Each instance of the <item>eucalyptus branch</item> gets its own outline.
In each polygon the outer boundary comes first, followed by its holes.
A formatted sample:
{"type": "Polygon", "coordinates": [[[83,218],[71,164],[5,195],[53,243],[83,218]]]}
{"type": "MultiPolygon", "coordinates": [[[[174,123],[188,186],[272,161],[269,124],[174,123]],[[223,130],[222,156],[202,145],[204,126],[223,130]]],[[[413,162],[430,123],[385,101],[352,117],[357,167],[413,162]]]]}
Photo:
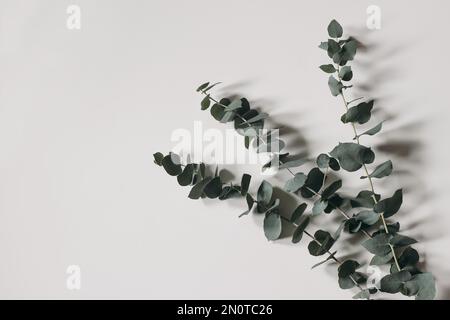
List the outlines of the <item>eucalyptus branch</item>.
{"type": "Polygon", "coordinates": [[[254,145],[257,153],[269,153],[273,159],[262,167],[264,169],[275,167],[286,170],[293,176],[285,183],[284,190],[303,200],[313,199],[313,203],[310,215],[305,215],[308,204],[304,202],[297,206],[288,218],[280,213],[280,199],[274,199],[272,185],[265,180],[260,184],[256,196],[252,196],[248,191],[251,179],[251,175],[243,174],[240,185],[227,184],[222,181],[218,172],[213,176],[207,176],[204,164],[178,164],[176,155],[170,154],[165,156],[159,153],[155,154],[155,163],[161,166],[172,176],[176,176],[180,186],[192,186],[189,198],[194,199],[205,198],[225,200],[236,196],[245,197],[248,209],[240,216],[252,213],[264,215],[264,234],[269,241],[275,241],[282,235],[283,221],[296,227],[291,239],[294,244],[299,243],[305,234],[311,240],[307,246],[311,255],[318,256],[329,255],[326,259],[313,267],[318,266],[328,261],[335,261],[338,266],[339,286],[343,289],[359,288],[360,292],[354,297],[368,299],[379,290],[373,288],[365,289],[361,286],[366,283],[366,276],[357,271],[362,265],[356,261],[352,260],[341,261],[331,249],[343,231],[353,234],[361,233],[368,238],[361,245],[374,255],[369,264],[374,265],[391,265],[390,273],[381,279],[380,290],[387,293],[401,293],[407,296],[414,296],[418,299],[434,299],[436,292],[434,279],[431,273],[422,272],[418,267],[419,253],[410,246],[418,242],[409,237],[399,234],[400,227],[399,223],[388,224],[387,219],[399,212],[403,199],[402,189],[397,190],[392,197],[382,199],[375,191],[374,180],[389,176],[393,170],[392,161],[387,161],[379,165],[370,173],[368,166],[375,162],[375,154],[372,149],[363,145],[360,140],[361,136],[372,136],[382,131],[382,122],[359,135],[356,125],[367,123],[370,119],[374,101],[366,101],[350,107],[354,103],[364,98],[358,98],[348,101],[343,92],[353,87],[348,83],[353,77],[353,72],[348,63],[354,59],[357,51],[357,42],[353,38],[343,39],[343,28],[337,21],[333,20],[328,27],[329,39],[318,46],[328,53],[333,62],[319,67],[325,72],[331,74],[328,84],[333,96],[342,98],[346,112],[341,118],[342,123],[350,123],[353,129],[355,142],[340,143],[329,153],[319,155],[316,159],[316,165],[306,173],[300,172],[294,173],[293,169],[303,165],[309,160],[303,159],[295,159],[287,153],[281,153],[285,143],[271,131],[263,133],[264,122],[268,115],[251,108],[247,99],[216,99],[209,93],[217,84],[204,83],[196,89],[204,96],[200,104],[202,110],[210,110],[211,115],[222,123],[233,122],[235,130],[245,138],[245,148],[254,145]],[[362,190],[354,197],[344,197],[339,194],[342,184],[342,179],[327,183],[327,177],[330,170],[356,172],[362,168],[365,175],[360,179],[368,179],[370,190],[362,190]],[[333,235],[323,230],[317,230],[314,235],[307,231],[311,218],[323,214],[329,214],[336,211],[345,218],[333,235]],[[349,212],[354,209],[360,211],[354,215],[349,212]]]}
{"type": "Polygon", "coordinates": [[[375,155],[371,149],[361,144],[360,138],[364,135],[373,136],[382,130],[382,122],[361,134],[358,134],[357,125],[367,123],[370,119],[374,104],[373,100],[360,103],[352,108],[348,105],[362,99],[355,99],[348,102],[343,92],[353,86],[347,83],[353,79],[353,70],[347,63],[353,60],[357,52],[358,44],[354,38],[342,39],[343,27],[334,19],[328,26],[328,33],[330,37],[327,42],[322,42],[319,47],[325,50],[334,63],[320,66],[320,70],[333,75],[329,76],[328,84],[332,95],[342,97],[346,112],[341,118],[342,123],[351,123],[356,143],[341,143],[329,154],[338,159],[342,168],[347,171],[354,172],[362,168],[365,175],[360,179],[368,179],[370,191],[362,191],[359,195],[364,194],[365,200],[370,196],[371,202],[367,207],[372,210],[364,212],[364,217],[368,219],[373,225],[380,221],[383,229],[374,233],[370,239],[364,242],[363,246],[375,256],[372,260],[371,264],[379,265],[391,263],[391,273],[381,280],[381,291],[392,293],[400,292],[407,296],[414,296],[418,299],[434,299],[436,292],[434,279],[431,274],[420,271],[417,265],[419,258],[417,251],[410,247],[416,240],[399,234],[400,224],[387,225],[386,219],[396,214],[400,209],[403,199],[403,193],[401,189],[397,190],[392,197],[381,200],[381,196],[375,192],[373,179],[379,179],[389,176],[393,170],[393,166],[390,160],[378,165],[373,172],[369,173],[368,165],[374,163],[375,155]]]}

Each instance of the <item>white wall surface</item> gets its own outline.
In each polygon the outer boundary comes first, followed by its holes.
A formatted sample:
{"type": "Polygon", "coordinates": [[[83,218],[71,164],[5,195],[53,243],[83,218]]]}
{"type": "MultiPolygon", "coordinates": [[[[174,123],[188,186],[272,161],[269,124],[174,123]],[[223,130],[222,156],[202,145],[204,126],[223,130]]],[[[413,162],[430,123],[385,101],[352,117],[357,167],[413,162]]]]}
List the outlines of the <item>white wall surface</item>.
{"type": "MultiPolygon", "coordinates": [[[[319,259],[309,256],[305,243],[293,247],[288,238],[272,244],[265,240],[259,217],[236,218],[245,206],[242,202],[194,201],[187,199],[188,191],[152,163],[152,154],[157,151],[168,152],[174,145],[170,138],[174,129],[193,129],[194,121],[202,121],[204,128],[225,128],[199,109],[200,97],[193,90],[203,81],[221,81],[226,85],[217,94],[234,93],[246,96],[262,111],[269,112],[277,124],[294,129],[287,138],[289,151],[298,151],[300,137],[306,141],[310,156],[332,149],[336,143],[352,139],[351,129],[338,121],[344,106],[329,94],[326,76],[317,67],[329,60],[316,46],[326,37],[326,26],[333,17],[341,21],[348,34],[355,36],[367,46],[354,63],[355,83],[353,94],[377,98],[375,120],[388,119],[382,134],[365,142],[378,147],[378,161],[393,159],[396,170],[393,176],[375,185],[386,197],[399,187],[405,187],[405,206],[397,217],[406,233],[422,240],[417,247],[428,270],[436,274],[440,298],[450,297],[450,216],[448,209],[450,151],[448,140],[450,110],[448,44],[450,2],[445,0],[425,1],[349,1],[163,0],[69,0],[0,0],[0,298],[123,298],[350,299],[353,293],[338,289],[335,265],[309,270],[319,259]],[[382,29],[374,31],[366,29],[366,8],[373,3],[382,9],[382,29]],[[79,264],[82,272],[81,291],[66,289],[66,267],[79,264]],[[67,8],[71,3],[81,6],[81,30],[66,29],[67,8]]],[[[260,180],[257,166],[224,166],[237,176],[245,170],[257,175],[252,191],[260,180]]],[[[355,175],[345,175],[346,190],[368,186],[355,175]]],[[[288,176],[282,174],[269,180],[280,187],[288,176]]],[[[335,229],[332,216],[319,221],[335,229]]]]}

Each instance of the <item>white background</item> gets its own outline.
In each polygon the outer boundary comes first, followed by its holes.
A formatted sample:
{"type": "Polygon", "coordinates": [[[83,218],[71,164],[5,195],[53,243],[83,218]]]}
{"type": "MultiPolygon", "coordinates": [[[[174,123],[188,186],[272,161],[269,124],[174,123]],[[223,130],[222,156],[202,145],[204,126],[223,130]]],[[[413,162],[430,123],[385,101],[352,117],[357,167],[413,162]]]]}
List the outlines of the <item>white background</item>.
{"type": "MultiPolygon", "coordinates": [[[[326,76],[317,68],[329,59],[316,45],[327,38],[326,26],[333,17],[342,22],[347,33],[356,37],[367,47],[354,62],[355,88],[351,94],[377,98],[375,120],[388,119],[381,135],[363,141],[377,147],[377,162],[392,158],[396,171],[390,178],[377,182],[376,188],[386,196],[404,186],[406,203],[398,217],[406,234],[422,240],[417,246],[427,269],[437,277],[440,298],[449,298],[450,252],[448,199],[450,154],[447,140],[449,127],[448,62],[449,1],[422,1],[266,1],[208,0],[174,1],[0,0],[0,298],[142,298],[349,299],[353,292],[339,290],[334,264],[311,271],[310,267],[319,260],[307,254],[306,243],[293,246],[288,238],[272,244],[265,240],[259,217],[236,218],[246,208],[243,202],[194,201],[187,199],[188,189],[179,187],[175,181],[152,163],[153,152],[168,152],[174,145],[170,138],[174,129],[193,129],[194,121],[200,120],[205,128],[225,128],[199,109],[200,98],[194,89],[203,81],[222,81],[225,85],[217,94],[233,93],[247,96],[256,107],[271,114],[274,124],[292,128],[286,139],[292,152],[307,151],[311,157],[353,137],[351,129],[338,121],[343,111],[342,102],[330,96],[326,76]],[[70,292],[66,287],[66,267],[79,264],[82,271],[82,290],[70,292]],[[373,3],[382,9],[382,30],[371,31],[366,28],[366,8],[373,3]],[[67,5],[76,4],[81,7],[82,30],[66,29],[67,5]]],[[[345,176],[345,191],[368,187],[356,174],[345,176]]],[[[224,166],[237,176],[244,170],[257,174],[258,166],[224,166]]],[[[337,215],[320,220],[324,228],[333,231],[337,215]]],[[[288,176],[281,174],[269,180],[280,187],[288,176]]],[[[262,178],[258,176],[252,185],[253,192],[262,178]]]]}

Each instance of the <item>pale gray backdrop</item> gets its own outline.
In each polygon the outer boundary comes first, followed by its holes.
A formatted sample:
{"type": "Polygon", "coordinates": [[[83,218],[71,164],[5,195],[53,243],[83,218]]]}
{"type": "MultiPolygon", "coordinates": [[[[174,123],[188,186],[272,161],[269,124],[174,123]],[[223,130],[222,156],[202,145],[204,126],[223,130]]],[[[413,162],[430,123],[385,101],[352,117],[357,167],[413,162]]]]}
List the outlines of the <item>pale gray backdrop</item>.
{"type": "MultiPolygon", "coordinates": [[[[338,289],[335,265],[309,270],[319,260],[308,255],[305,244],[290,245],[289,238],[273,244],[265,241],[259,217],[236,218],[245,206],[242,202],[193,201],[186,198],[188,192],[152,163],[152,154],[157,151],[168,152],[173,146],[170,137],[175,128],[192,130],[194,121],[201,120],[205,128],[226,128],[198,109],[200,97],[193,91],[201,81],[222,81],[227,86],[217,94],[232,92],[245,95],[262,110],[270,113],[277,124],[294,129],[287,139],[290,151],[307,150],[311,156],[331,149],[337,142],[352,139],[351,129],[338,122],[344,106],[329,94],[326,76],[317,67],[329,60],[316,46],[326,36],[326,26],[333,17],[341,21],[348,33],[355,36],[367,46],[354,65],[356,93],[377,98],[376,120],[389,119],[382,134],[365,142],[378,147],[378,161],[393,159],[396,171],[392,177],[375,186],[387,196],[402,185],[405,189],[405,205],[398,217],[407,234],[419,238],[423,262],[437,277],[440,298],[447,298],[450,275],[449,153],[448,140],[450,109],[448,90],[448,39],[450,3],[446,0],[426,1],[311,1],[121,0],[0,0],[0,298],[162,298],[349,299],[354,293],[338,289]],[[373,31],[366,29],[366,8],[374,3],[382,9],[382,30],[373,31]],[[66,268],[70,265],[81,266],[81,291],[66,289],[66,268]],[[81,30],[66,29],[67,9],[72,3],[81,7],[81,30]]],[[[356,174],[346,177],[351,187],[367,187],[356,174]]],[[[269,180],[279,186],[288,176],[282,174],[269,180]]],[[[225,166],[237,176],[241,166],[225,166]]],[[[243,168],[257,174],[257,166],[248,166],[243,168]]],[[[332,217],[322,220],[334,229],[332,217]]]]}

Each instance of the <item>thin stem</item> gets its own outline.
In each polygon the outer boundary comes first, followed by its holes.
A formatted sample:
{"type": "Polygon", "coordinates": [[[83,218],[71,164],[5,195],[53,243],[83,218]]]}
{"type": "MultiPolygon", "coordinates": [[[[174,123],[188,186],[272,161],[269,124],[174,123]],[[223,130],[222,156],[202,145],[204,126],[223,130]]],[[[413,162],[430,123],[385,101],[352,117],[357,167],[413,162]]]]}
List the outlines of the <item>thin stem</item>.
{"type": "MultiPolygon", "coordinates": [[[[378,202],[377,198],[376,200],[374,185],[366,164],[363,164],[363,168],[365,172],[369,182],[372,193],[372,197],[376,205],[378,202]]],[[[355,123],[352,122],[351,125],[353,129],[356,139],[357,145],[361,145],[359,136],[356,128],[355,123]]],[[[399,272],[401,271],[393,246],[389,244],[392,253],[394,258],[395,264],[399,272]]],[[[384,213],[381,213],[380,217],[384,228],[386,233],[389,234],[389,230],[384,216],[384,213]]],[[[340,95],[342,98],[346,110],[348,113],[349,108],[348,106],[349,104],[346,99],[344,93],[341,91],[340,95]]],[[[339,81],[343,81],[339,75],[339,66],[337,66],[337,75],[339,79],[339,81]]]]}

